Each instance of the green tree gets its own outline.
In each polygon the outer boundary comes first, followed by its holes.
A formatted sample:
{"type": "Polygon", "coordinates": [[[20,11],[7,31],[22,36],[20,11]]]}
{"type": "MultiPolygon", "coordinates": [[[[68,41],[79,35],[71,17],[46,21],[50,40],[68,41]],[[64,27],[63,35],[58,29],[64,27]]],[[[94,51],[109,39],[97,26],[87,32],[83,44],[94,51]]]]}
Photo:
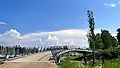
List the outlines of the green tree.
{"type": "Polygon", "coordinates": [[[88,16],[89,28],[89,32],[87,36],[88,38],[90,48],[93,49],[94,48],[95,40],[94,27],[95,23],[94,22],[93,12],[89,10],[87,12],[88,16]]]}
{"type": "Polygon", "coordinates": [[[112,37],[108,30],[101,30],[101,36],[103,45],[103,49],[107,49],[111,47],[112,47],[111,37],[112,37]]]}
{"type": "Polygon", "coordinates": [[[94,48],[92,44],[92,36],[90,32],[90,30],[87,34],[88,42],[89,42],[89,46],[92,50],[94,48]]]}
{"type": "Polygon", "coordinates": [[[95,63],[94,60],[95,56],[94,52],[95,48],[95,40],[96,40],[94,32],[94,27],[95,29],[94,25],[95,25],[94,21],[93,12],[89,10],[87,12],[89,25],[89,31],[90,31],[88,35],[88,39],[90,48],[93,49],[93,65],[95,63]]]}
{"type": "Polygon", "coordinates": [[[112,36],[111,39],[111,43],[112,47],[116,47],[118,43],[116,39],[114,39],[116,38],[112,36]]]}
{"type": "Polygon", "coordinates": [[[96,41],[95,48],[96,49],[102,49],[103,47],[102,39],[101,38],[101,34],[99,33],[97,34],[96,35],[96,39],[95,43],[96,41]]]}
{"type": "Polygon", "coordinates": [[[117,31],[118,32],[117,35],[118,44],[120,44],[120,28],[118,28],[117,31]]]}

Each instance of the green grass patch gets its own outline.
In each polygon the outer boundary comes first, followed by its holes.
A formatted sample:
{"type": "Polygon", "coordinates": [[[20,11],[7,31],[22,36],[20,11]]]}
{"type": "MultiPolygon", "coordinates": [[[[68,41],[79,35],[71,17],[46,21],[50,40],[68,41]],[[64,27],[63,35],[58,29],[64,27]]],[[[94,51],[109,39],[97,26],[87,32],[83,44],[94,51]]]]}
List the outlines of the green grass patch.
{"type": "Polygon", "coordinates": [[[120,60],[106,60],[103,65],[102,68],[120,68],[120,60]]]}
{"type": "Polygon", "coordinates": [[[104,64],[102,66],[102,61],[100,60],[95,60],[95,62],[94,67],[92,67],[92,60],[88,61],[87,66],[83,64],[85,63],[81,61],[70,60],[69,58],[64,58],[66,59],[62,60],[62,62],[58,64],[59,68],[115,68],[120,68],[120,59],[104,60],[104,64]]]}
{"type": "Polygon", "coordinates": [[[70,59],[66,59],[64,60],[60,63],[58,64],[59,68],[85,68],[85,67],[81,62],[69,60],[70,59]]]}

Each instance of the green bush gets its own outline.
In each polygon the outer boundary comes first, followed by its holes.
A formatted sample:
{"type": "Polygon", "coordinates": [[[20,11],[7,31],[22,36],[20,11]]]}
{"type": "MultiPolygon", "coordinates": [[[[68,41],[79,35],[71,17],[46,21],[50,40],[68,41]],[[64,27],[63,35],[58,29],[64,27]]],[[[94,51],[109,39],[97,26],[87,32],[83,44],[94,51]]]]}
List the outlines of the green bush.
{"type": "Polygon", "coordinates": [[[99,52],[95,53],[95,57],[97,58],[101,58],[104,57],[104,59],[114,59],[120,57],[120,47],[113,47],[115,48],[110,48],[105,50],[97,51],[99,52]]]}

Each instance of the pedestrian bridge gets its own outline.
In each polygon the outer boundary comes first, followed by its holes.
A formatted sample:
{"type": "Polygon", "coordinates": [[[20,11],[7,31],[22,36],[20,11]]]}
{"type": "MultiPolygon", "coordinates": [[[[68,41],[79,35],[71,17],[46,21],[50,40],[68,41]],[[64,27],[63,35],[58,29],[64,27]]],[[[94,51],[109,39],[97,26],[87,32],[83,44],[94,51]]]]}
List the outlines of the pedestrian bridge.
{"type": "Polygon", "coordinates": [[[92,50],[82,49],[70,49],[68,50],[63,50],[58,52],[54,54],[53,53],[53,57],[56,63],[59,63],[60,61],[60,57],[64,54],[71,52],[76,52],[85,54],[86,53],[93,53],[93,51],[92,50]]]}

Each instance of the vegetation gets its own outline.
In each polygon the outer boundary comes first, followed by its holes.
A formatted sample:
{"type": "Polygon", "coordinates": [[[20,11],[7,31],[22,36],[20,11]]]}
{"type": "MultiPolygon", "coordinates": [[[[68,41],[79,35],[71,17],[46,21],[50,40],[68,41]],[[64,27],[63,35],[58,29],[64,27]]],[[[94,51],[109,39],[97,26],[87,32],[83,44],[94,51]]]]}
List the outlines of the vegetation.
{"type": "Polygon", "coordinates": [[[116,59],[118,60],[106,60],[103,65],[102,68],[120,68],[120,60],[116,59]]]}
{"type": "Polygon", "coordinates": [[[55,47],[43,47],[45,48],[41,47],[40,51],[38,46],[38,48],[36,47],[21,47],[20,45],[12,46],[1,46],[0,44],[0,55],[15,55],[13,56],[22,55],[27,55],[40,52],[45,51],[55,50],[64,49],[68,49],[68,47],[66,46],[64,46],[62,47],[63,46],[59,47],[61,46],[55,47]]]}
{"type": "Polygon", "coordinates": [[[57,68],[120,68],[120,59],[116,59],[106,60],[105,61],[102,65],[102,60],[95,60],[95,63],[93,67],[92,65],[92,61],[91,60],[87,62],[89,63],[86,65],[85,66],[84,62],[80,61],[76,61],[68,59],[63,60],[62,62],[58,64],[60,66],[57,68]]]}
{"type": "Polygon", "coordinates": [[[120,44],[120,28],[118,28],[117,31],[118,33],[117,34],[118,44],[120,44]]]}
{"type": "Polygon", "coordinates": [[[93,49],[94,48],[95,40],[94,27],[95,23],[94,22],[93,12],[89,10],[87,11],[88,17],[89,27],[89,31],[88,35],[87,35],[90,48],[93,49]]]}
{"type": "MultiPolygon", "coordinates": [[[[114,37],[110,34],[108,30],[101,30],[101,33],[94,34],[94,25],[95,25],[93,16],[93,12],[89,10],[87,11],[88,15],[89,29],[90,29],[87,35],[89,44],[90,49],[91,48],[92,49],[96,48],[94,49],[108,49],[112,47],[116,47],[118,42],[116,42],[118,41],[114,38],[116,37],[114,37]]],[[[119,42],[120,35],[119,37],[120,33],[120,29],[116,30],[118,31],[118,35],[117,38],[118,36],[118,40],[119,42]]]]}
{"type": "Polygon", "coordinates": [[[79,60],[79,62],[77,61],[69,60],[69,59],[62,61],[59,65],[60,67],[58,68],[120,68],[120,47],[117,45],[120,45],[120,28],[117,29],[117,33],[118,31],[116,38],[117,36],[117,40],[114,36],[111,35],[109,31],[105,29],[101,29],[101,33],[99,33],[95,34],[94,32],[95,26],[94,28],[95,24],[94,21],[93,12],[89,10],[87,12],[88,16],[89,30],[88,34],[87,35],[88,40],[90,49],[92,49],[92,51],[93,49],[93,54],[88,57],[92,57],[92,59],[89,59],[88,63],[86,64],[88,65],[83,64],[85,63],[79,60]],[[96,52],[94,52],[94,51],[98,51],[96,52]]]}
{"type": "Polygon", "coordinates": [[[59,64],[59,68],[84,68],[85,66],[81,63],[77,61],[73,61],[68,59],[66,59],[59,64]]]}
{"type": "MultiPolygon", "coordinates": [[[[95,34],[95,37],[93,32],[94,33],[93,29],[94,31],[94,26],[95,22],[94,24],[93,12],[91,10],[92,17],[88,16],[89,18],[89,22],[88,20],[89,24],[90,31],[87,36],[88,38],[89,43],[89,47],[92,49],[96,49],[98,51],[100,48],[101,50],[97,53],[95,53],[95,55],[96,59],[94,60],[100,60],[98,59],[102,60],[103,66],[102,68],[119,68],[120,64],[119,66],[120,61],[113,61],[113,59],[115,59],[119,58],[120,54],[120,46],[119,48],[117,44],[120,44],[120,28],[117,29],[117,33],[118,31],[117,35],[117,39],[114,38],[116,37],[114,37],[110,34],[108,30],[101,30],[101,33],[95,34]],[[92,42],[92,44],[95,43],[94,45],[91,45],[92,42]],[[96,40],[92,40],[94,39],[95,38],[95,39],[96,40]]],[[[89,11],[88,9],[87,13],[89,11]]],[[[90,60],[89,62],[91,63],[90,60]]],[[[93,63],[96,64],[98,63],[93,63]]],[[[90,65],[92,64],[87,64],[90,65]]],[[[94,57],[94,54],[93,55],[94,57]]],[[[99,63],[100,65],[100,62],[99,63]]]]}
{"type": "Polygon", "coordinates": [[[94,21],[93,12],[89,10],[87,12],[88,16],[89,28],[90,30],[88,31],[90,31],[88,35],[88,39],[90,48],[93,50],[93,65],[95,61],[94,60],[95,58],[94,53],[95,47],[96,41],[95,43],[96,39],[94,32],[94,27],[95,29],[94,25],[95,25],[94,21]]]}
{"type": "Polygon", "coordinates": [[[102,49],[103,47],[103,45],[101,35],[99,32],[97,35],[96,33],[96,38],[95,49],[102,49]]]}
{"type": "Polygon", "coordinates": [[[33,48],[21,47],[16,45],[16,46],[11,47],[9,46],[0,46],[0,54],[5,55],[16,55],[14,56],[19,55],[23,55],[27,54],[27,55],[31,53],[32,54],[33,53],[37,53],[38,52],[38,48],[34,47],[33,48]]]}

